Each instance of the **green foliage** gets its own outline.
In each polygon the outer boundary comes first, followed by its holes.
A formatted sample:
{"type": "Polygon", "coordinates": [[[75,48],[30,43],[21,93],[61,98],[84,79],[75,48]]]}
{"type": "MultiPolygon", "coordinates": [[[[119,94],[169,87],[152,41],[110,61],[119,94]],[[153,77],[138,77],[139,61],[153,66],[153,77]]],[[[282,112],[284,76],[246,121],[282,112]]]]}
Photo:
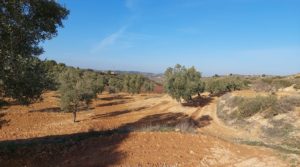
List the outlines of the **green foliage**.
{"type": "Polygon", "coordinates": [[[247,88],[248,84],[249,83],[245,80],[240,79],[242,78],[236,77],[223,77],[221,78],[212,78],[206,81],[206,91],[210,92],[212,94],[218,94],[232,91],[239,90],[246,88],[247,88]]]}
{"type": "Polygon", "coordinates": [[[35,101],[41,99],[41,95],[47,86],[50,80],[51,79],[47,77],[47,73],[42,62],[37,58],[32,57],[27,59],[19,60],[19,65],[17,70],[16,73],[7,73],[2,77],[3,85],[4,95],[11,98],[15,99],[22,104],[26,104],[26,105],[35,101]]]}
{"type": "Polygon", "coordinates": [[[96,97],[97,93],[101,93],[104,89],[104,86],[102,77],[98,76],[96,73],[87,71],[83,72],[77,69],[69,68],[61,74],[59,78],[60,84],[59,90],[61,97],[61,109],[66,111],[70,111],[74,113],[74,122],[76,118],[76,112],[78,111],[79,107],[83,105],[84,104],[88,107],[92,100],[92,99],[96,97]]]}
{"type": "Polygon", "coordinates": [[[65,68],[67,68],[65,64],[61,63],[58,64],[56,61],[52,60],[45,60],[44,63],[44,65],[47,71],[47,77],[51,79],[47,86],[47,89],[52,90],[57,90],[59,86],[59,75],[67,69],[65,68]]]}
{"type": "Polygon", "coordinates": [[[69,12],[53,0],[27,1],[22,1],[16,0],[14,1],[1,1],[0,4],[1,8],[0,13],[0,67],[0,80],[4,96],[11,97],[15,99],[23,104],[27,104],[38,99],[48,83],[44,68],[41,62],[36,58],[44,51],[39,43],[43,41],[48,40],[57,35],[57,27],[62,26],[62,20],[65,19],[69,12]]]}
{"type": "Polygon", "coordinates": [[[147,92],[153,92],[154,90],[155,84],[151,81],[145,81],[143,87],[144,91],[147,92]]]}
{"type": "Polygon", "coordinates": [[[124,86],[123,81],[122,79],[114,77],[113,77],[111,78],[110,78],[108,82],[109,87],[109,91],[110,93],[114,93],[121,92],[122,91],[124,86]]]}
{"type": "Polygon", "coordinates": [[[123,77],[124,81],[123,80],[124,84],[124,88],[126,92],[127,91],[129,93],[133,94],[137,94],[141,92],[141,89],[145,81],[145,77],[141,76],[143,75],[133,74],[128,74],[123,77]]]}
{"type": "Polygon", "coordinates": [[[183,100],[188,101],[192,100],[192,95],[196,94],[200,95],[204,90],[204,84],[201,80],[201,73],[197,71],[194,67],[189,68],[185,68],[185,67],[178,64],[173,68],[168,68],[165,72],[165,79],[164,88],[165,90],[170,96],[178,101],[181,101],[181,99],[185,99],[183,100]]]}

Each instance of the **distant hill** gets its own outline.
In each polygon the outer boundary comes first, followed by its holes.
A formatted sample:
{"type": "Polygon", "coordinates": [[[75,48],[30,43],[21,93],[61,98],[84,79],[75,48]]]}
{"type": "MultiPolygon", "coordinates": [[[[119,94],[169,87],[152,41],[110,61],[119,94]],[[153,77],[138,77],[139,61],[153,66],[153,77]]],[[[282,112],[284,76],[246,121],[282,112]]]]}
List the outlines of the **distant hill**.
{"type": "Polygon", "coordinates": [[[158,74],[146,72],[134,71],[128,71],[112,70],[107,70],[103,71],[97,71],[105,74],[121,75],[124,74],[139,74],[144,76],[160,84],[164,83],[163,82],[163,74],[158,74]]]}

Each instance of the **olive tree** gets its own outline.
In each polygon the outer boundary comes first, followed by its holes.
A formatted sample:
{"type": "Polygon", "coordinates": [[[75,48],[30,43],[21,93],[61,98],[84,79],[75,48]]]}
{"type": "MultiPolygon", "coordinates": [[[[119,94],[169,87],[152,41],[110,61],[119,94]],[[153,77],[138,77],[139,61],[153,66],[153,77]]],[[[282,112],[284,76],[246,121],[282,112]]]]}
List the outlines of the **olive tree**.
{"type": "Polygon", "coordinates": [[[144,91],[147,92],[153,92],[154,90],[154,88],[155,84],[151,81],[147,80],[149,81],[145,81],[143,87],[144,91]]]}
{"type": "Polygon", "coordinates": [[[243,89],[248,87],[248,84],[246,80],[242,80],[241,78],[237,77],[229,76],[231,77],[224,77],[214,78],[214,77],[207,80],[206,85],[206,90],[212,94],[219,94],[232,91],[239,90],[243,89]]]}
{"type": "Polygon", "coordinates": [[[194,94],[198,94],[199,97],[204,90],[204,84],[201,80],[201,73],[197,71],[194,67],[188,68],[185,67],[178,64],[173,68],[169,67],[165,72],[165,77],[164,88],[167,93],[173,98],[180,102],[182,98],[186,101],[191,101],[194,94]]]}
{"type": "Polygon", "coordinates": [[[45,72],[40,62],[37,57],[43,53],[43,49],[39,43],[48,40],[57,35],[57,27],[63,27],[62,20],[66,18],[69,12],[66,8],[63,7],[54,0],[2,0],[0,3],[0,69],[0,80],[2,89],[4,96],[13,98],[24,104],[27,104],[37,99],[39,99],[41,94],[45,88],[45,72]]]}
{"type": "Polygon", "coordinates": [[[108,82],[109,88],[109,93],[115,93],[120,92],[122,91],[124,86],[123,81],[119,78],[113,77],[111,78],[110,78],[108,82]]]}
{"type": "Polygon", "coordinates": [[[104,88],[103,79],[98,76],[94,73],[88,72],[83,72],[83,73],[79,70],[77,69],[69,68],[60,75],[59,80],[60,82],[59,91],[61,99],[60,101],[61,103],[61,109],[65,111],[72,112],[73,114],[73,120],[75,123],[76,119],[76,114],[80,107],[85,104],[88,107],[91,102],[93,98],[96,98],[97,94],[102,92],[104,88]]]}
{"type": "Polygon", "coordinates": [[[142,87],[145,81],[145,80],[144,76],[136,74],[129,74],[125,75],[123,79],[125,81],[123,81],[124,83],[124,87],[127,92],[132,94],[136,94],[140,93],[142,87]]]}

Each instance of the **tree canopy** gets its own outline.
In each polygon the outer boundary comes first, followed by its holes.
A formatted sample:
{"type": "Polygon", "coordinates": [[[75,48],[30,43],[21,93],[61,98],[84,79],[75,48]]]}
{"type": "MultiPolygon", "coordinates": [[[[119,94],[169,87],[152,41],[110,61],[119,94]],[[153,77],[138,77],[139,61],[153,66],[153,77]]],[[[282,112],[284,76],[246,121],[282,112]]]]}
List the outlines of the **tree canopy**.
{"type": "Polygon", "coordinates": [[[66,70],[60,75],[59,80],[60,81],[59,92],[61,96],[61,109],[65,111],[73,112],[74,116],[74,123],[76,118],[76,113],[79,109],[81,107],[85,104],[87,108],[91,102],[93,98],[96,98],[98,93],[100,93],[104,90],[104,86],[103,79],[102,77],[93,72],[85,71],[84,72],[74,68],[69,68],[66,70]]]}
{"type": "Polygon", "coordinates": [[[180,100],[183,99],[186,101],[188,101],[192,100],[192,95],[196,94],[200,95],[204,90],[204,84],[201,80],[201,73],[197,71],[194,67],[188,68],[185,67],[178,64],[173,68],[169,67],[165,72],[165,79],[164,88],[165,90],[170,96],[178,101],[182,101],[180,100]]]}
{"type": "Polygon", "coordinates": [[[46,73],[41,62],[37,57],[43,53],[43,49],[39,44],[44,41],[52,38],[57,35],[57,27],[63,27],[62,20],[66,18],[69,13],[69,11],[54,0],[21,0],[5,1],[0,1],[0,71],[0,80],[2,93],[4,96],[11,97],[22,103],[27,104],[39,98],[46,85],[45,77],[46,73]]]}

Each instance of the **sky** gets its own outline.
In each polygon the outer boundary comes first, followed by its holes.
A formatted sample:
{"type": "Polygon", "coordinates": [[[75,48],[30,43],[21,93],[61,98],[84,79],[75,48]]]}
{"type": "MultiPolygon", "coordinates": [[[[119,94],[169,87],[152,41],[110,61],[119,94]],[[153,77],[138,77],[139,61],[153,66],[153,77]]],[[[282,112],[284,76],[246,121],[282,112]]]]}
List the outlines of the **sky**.
{"type": "Polygon", "coordinates": [[[45,59],[52,59],[70,65],[83,68],[90,68],[100,70],[114,70],[137,71],[157,73],[163,73],[167,67],[173,66],[178,63],[187,67],[194,66],[206,76],[217,74],[262,74],[283,75],[300,73],[300,0],[87,0],[58,0],[58,2],[70,10],[70,14],[64,22],[64,28],[59,28],[57,37],[43,43],[45,52],[40,58],[45,59]]]}

